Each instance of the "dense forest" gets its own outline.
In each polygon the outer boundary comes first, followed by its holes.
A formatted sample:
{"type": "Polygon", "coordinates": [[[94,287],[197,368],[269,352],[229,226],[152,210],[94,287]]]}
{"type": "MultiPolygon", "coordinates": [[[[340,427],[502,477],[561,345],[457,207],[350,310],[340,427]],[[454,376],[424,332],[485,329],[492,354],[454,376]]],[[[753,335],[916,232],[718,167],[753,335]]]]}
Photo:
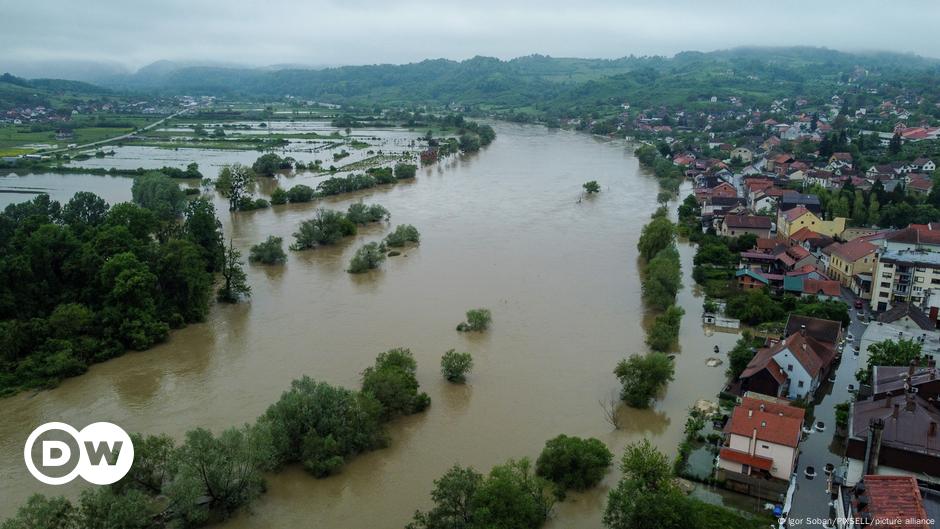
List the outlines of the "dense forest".
{"type": "Polygon", "coordinates": [[[170,329],[205,319],[209,308],[215,272],[222,271],[225,256],[221,228],[212,203],[202,198],[188,200],[175,182],[158,172],[136,178],[133,191],[135,202],[110,205],[90,192],[78,192],[64,206],[43,194],[28,202],[9,205],[0,215],[0,394],[55,384],[59,379],[83,372],[89,364],[111,358],[129,349],[145,349],[165,339],[170,329]]]}

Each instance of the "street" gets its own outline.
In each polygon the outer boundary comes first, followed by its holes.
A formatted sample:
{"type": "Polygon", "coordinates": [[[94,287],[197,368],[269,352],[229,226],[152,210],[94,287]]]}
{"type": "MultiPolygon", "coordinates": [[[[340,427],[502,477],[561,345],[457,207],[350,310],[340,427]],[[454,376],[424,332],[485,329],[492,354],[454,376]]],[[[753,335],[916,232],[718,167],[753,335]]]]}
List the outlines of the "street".
{"type": "MultiPolygon", "coordinates": [[[[827,476],[823,469],[828,462],[837,467],[842,461],[843,447],[842,440],[835,438],[835,405],[852,400],[848,386],[859,387],[855,375],[859,367],[858,362],[859,356],[854,355],[854,345],[858,343],[867,326],[858,320],[857,310],[853,306],[856,296],[843,286],[842,296],[849,306],[851,322],[844,336],[852,335],[852,340],[846,342],[840,363],[834,371],[835,382],[824,382],[816,392],[815,406],[808,412],[805,426],[811,426],[821,420],[825,426],[822,432],[813,427],[812,433],[804,434],[797,465],[797,488],[794,494],[792,507],[789,516],[790,520],[830,519],[830,497],[827,491],[827,476]],[[814,478],[807,478],[804,471],[808,465],[814,467],[818,475],[814,478]]],[[[822,527],[818,524],[794,523],[789,526],[822,527]]]]}

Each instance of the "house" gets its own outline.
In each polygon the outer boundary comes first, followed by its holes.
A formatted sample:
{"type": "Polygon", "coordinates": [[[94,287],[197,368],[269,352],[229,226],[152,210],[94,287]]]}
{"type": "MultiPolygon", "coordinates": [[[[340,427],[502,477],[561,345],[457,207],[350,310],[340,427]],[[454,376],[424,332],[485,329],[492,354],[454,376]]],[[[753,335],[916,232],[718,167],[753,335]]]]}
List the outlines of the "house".
{"type": "Polygon", "coordinates": [[[809,279],[802,280],[802,297],[814,297],[821,300],[839,300],[841,296],[840,282],[833,280],[809,279]]]}
{"type": "Polygon", "coordinates": [[[837,322],[791,315],[787,327],[791,327],[791,321],[817,320],[811,323],[814,331],[810,333],[810,326],[805,323],[799,329],[787,334],[785,339],[759,350],[740,376],[740,391],[751,391],[792,400],[810,398],[821,382],[827,378],[833,361],[836,357],[838,340],[841,335],[841,325],[837,322]],[[835,341],[828,341],[831,330],[826,328],[835,325],[835,341]],[[819,340],[814,335],[827,337],[819,340]]]}
{"type": "Polygon", "coordinates": [[[925,174],[915,173],[907,176],[906,190],[910,194],[924,196],[929,195],[933,187],[933,180],[925,174]]]}
{"type": "Polygon", "coordinates": [[[925,157],[919,157],[911,163],[915,171],[926,173],[930,173],[936,170],[936,164],[931,160],[925,157]]]}
{"type": "Polygon", "coordinates": [[[871,274],[875,263],[875,252],[879,250],[877,246],[862,239],[857,238],[845,243],[835,245],[831,252],[826,275],[847,287],[852,287],[852,279],[854,275],[866,273],[871,274]]]}
{"type": "Polygon", "coordinates": [[[720,479],[726,482],[732,490],[776,501],[786,492],[790,478],[795,469],[805,411],[800,408],[788,405],[784,400],[748,395],[735,407],[727,424],[725,445],[719,451],[717,470],[720,479]]]}
{"type": "Polygon", "coordinates": [[[753,158],[753,152],[749,149],[745,147],[737,147],[731,151],[731,155],[732,159],[737,158],[744,163],[750,163],[753,158]]]}
{"type": "Polygon", "coordinates": [[[836,152],[831,155],[828,161],[827,170],[833,171],[846,168],[851,169],[853,166],[853,158],[850,152],[836,152]]]}
{"type": "Polygon", "coordinates": [[[840,217],[830,220],[823,220],[803,205],[799,205],[788,210],[782,210],[778,211],[777,220],[777,234],[778,238],[787,239],[792,234],[803,228],[810,228],[811,230],[821,234],[833,237],[845,230],[846,218],[840,217]]]}
{"type": "Polygon", "coordinates": [[[753,234],[760,237],[768,238],[772,228],[772,223],[770,217],[751,215],[726,215],[722,221],[720,227],[720,234],[724,236],[734,237],[746,234],[753,234]]]}
{"type": "Polygon", "coordinates": [[[822,208],[820,200],[818,196],[812,194],[790,193],[782,196],[779,203],[780,205],[780,209],[789,210],[797,206],[802,205],[817,216],[822,215],[822,208]]]}
{"type": "Polygon", "coordinates": [[[936,319],[932,319],[923,311],[917,307],[905,302],[895,303],[889,310],[882,313],[877,316],[877,321],[881,323],[886,323],[905,328],[913,331],[928,330],[934,330],[937,328],[936,319]]]}
{"type": "Polygon", "coordinates": [[[767,287],[771,287],[771,282],[773,278],[782,281],[783,277],[779,275],[766,273],[758,269],[756,270],[748,268],[739,268],[735,273],[738,289],[747,290],[759,289],[767,287]]]}
{"type": "MultiPolygon", "coordinates": [[[[936,504],[937,494],[928,489],[922,491],[915,477],[909,476],[868,474],[852,487],[839,487],[834,505],[836,512],[835,520],[839,529],[847,529],[859,526],[865,527],[869,526],[887,529],[932,529],[935,514],[930,514],[925,506],[925,495],[930,499],[931,503],[936,504]]],[[[936,512],[936,506],[931,511],[936,512]]]]}

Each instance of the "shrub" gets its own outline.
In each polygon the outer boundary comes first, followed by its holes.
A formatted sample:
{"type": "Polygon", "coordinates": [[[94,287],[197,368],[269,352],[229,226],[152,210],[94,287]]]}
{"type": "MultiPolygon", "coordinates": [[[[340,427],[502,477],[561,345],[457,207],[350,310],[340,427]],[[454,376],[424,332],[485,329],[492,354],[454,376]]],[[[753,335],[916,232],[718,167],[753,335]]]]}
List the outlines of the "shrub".
{"type": "Polygon", "coordinates": [[[491,313],[488,309],[481,308],[477,309],[471,309],[466,312],[467,321],[462,323],[457,326],[457,331],[483,331],[487,329],[491,321],[491,313]]]}
{"type": "Polygon", "coordinates": [[[357,250],[351,260],[347,272],[356,274],[363,273],[379,267],[386,258],[385,252],[386,248],[383,243],[371,242],[364,245],[357,250]]]}
{"type": "Polygon", "coordinates": [[[584,439],[572,436],[560,435],[547,442],[536,462],[536,474],[553,482],[563,491],[568,489],[583,491],[598,484],[612,463],[613,455],[603,442],[594,438],[584,439]]]}
{"type": "Polygon", "coordinates": [[[405,224],[403,225],[398,225],[395,230],[386,237],[385,241],[388,246],[393,247],[401,247],[408,243],[413,243],[418,244],[420,240],[420,235],[417,229],[411,225],[405,224]]]}
{"type": "Polygon", "coordinates": [[[344,237],[356,234],[357,229],[355,224],[348,220],[344,214],[340,212],[321,208],[317,210],[315,217],[302,222],[294,234],[295,242],[291,247],[292,250],[301,250],[313,248],[319,245],[328,245],[335,244],[344,237]]]}
{"type": "Polygon", "coordinates": [[[287,203],[288,199],[288,193],[281,188],[277,188],[272,192],[270,202],[273,205],[281,205],[287,203]]]}
{"type": "Polygon", "coordinates": [[[280,264],[286,261],[286,255],[282,247],[283,240],[281,237],[269,236],[266,241],[255,245],[250,248],[249,261],[253,263],[272,264],[280,264]]]}
{"type": "Polygon", "coordinates": [[[294,186],[287,191],[287,199],[292,203],[300,203],[309,202],[313,199],[315,194],[313,189],[308,186],[301,184],[299,184],[294,186]]]}
{"type": "Polygon", "coordinates": [[[600,187],[597,181],[592,181],[584,182],[583,187],[586,193],[591,194],[600,192],[600,187]]]}
{"type": "Polygon", "coordinates": [[[665,352],[672,348],[678,338],[680,329],[681,319],[684,314],[684,310],[680,307],[673,305],[668,308],[665,312],[656,317],[646,339],[646,343],[655,351],[665,352]]]}
{"type": "Polygon", "coordinates": [[[448,381],[457,383],[464,382],[466,375],[472,370],[473,362],[471,354],[467,352],[456,352],[453,348],[442,355],[441,364],[441,373],[448,381]]]}
{"type": "Polygon", "coordinates": [[[384,207],[378,204],[367,205],[361,202],[352,204],[349,207],[346,215],[348,219],[356,224],[365,224],[390,219],[390,212],[384,207]]]}
{"type": "Polygon", "coordinates": [[[648,408],[651,400],[674,378],[674,365],[672,359],[660,352],[652,352],[645,355],[631,355],[629,359],[623,360],[616,366],[614,372],[622,384],[621,397],[628,405],[637,408],[648,408]]]}
{"type": "Polygon", "coordinates": [[[394,174],[396,179],[405,179],[414,178],[416,175],[417,166],[412,164],[399,163],[395,166],[394,170],[394,174]]]}
{"type": "Polygon", "coordinates": [[[395,183],[396,179],[392,167],[378,167],[369,169],[365,172],[375,179],[376,184],[388,184],[395,183]]]}
{"type": "Polygon", "coordinates": [[[399,415],[407,415],[423,411],[430,403],[430,398],[424,393],[418,393],[419,384],[416,377],[416,363],[409,349],[398,348],[381,353],[376,359],[375,364],[362,372],[362,392],[373,397],[382,405],[382,415],[386,420],[399,415]]]}

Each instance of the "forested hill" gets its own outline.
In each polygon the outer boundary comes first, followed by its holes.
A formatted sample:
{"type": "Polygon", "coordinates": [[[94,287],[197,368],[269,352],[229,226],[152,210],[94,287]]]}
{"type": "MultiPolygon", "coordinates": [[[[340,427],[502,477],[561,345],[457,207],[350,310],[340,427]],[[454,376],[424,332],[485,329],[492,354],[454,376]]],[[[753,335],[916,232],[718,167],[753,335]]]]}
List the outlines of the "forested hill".
{"type": "Polygon", "coordinates": [[[672,57],[626,57],[614,60],[557,58],[535,55],[505,61],[483,56],[461,61],[438,59],[402,65],[376,65],[313,69],[260,69],[213,67],[176,67],[165,61],[132,75],[101,80],[111,88],[174,94],[211,95],[265,99],[289,95],[329,102],[370,104],[419,103],[486,105],[504,108],[540,106],[543,110],[581,105],[595,106],[612,98],[627,100],[636,104],[679,103],[711,93],[717,87],[740,91],[742,96],[791,96],[802,91],[811,92],[823,85],[864,77],[889,82],[896,80],[935,83],[940,77],[940,61],[909,55],[883,52],[856,54],[810,47],[770,48],[751,47],[711,52],[684,52],[672,57]]]}
{"type": "Polygon", "coordinates": [[[28,80],[5,73],[0,76],[0,109],[4,109],[19,106],[53,106],[62,99],[76,97],[105,95],[111,93],[110,90],[84,82],[58,79],[34,79],[28,80]]]}

